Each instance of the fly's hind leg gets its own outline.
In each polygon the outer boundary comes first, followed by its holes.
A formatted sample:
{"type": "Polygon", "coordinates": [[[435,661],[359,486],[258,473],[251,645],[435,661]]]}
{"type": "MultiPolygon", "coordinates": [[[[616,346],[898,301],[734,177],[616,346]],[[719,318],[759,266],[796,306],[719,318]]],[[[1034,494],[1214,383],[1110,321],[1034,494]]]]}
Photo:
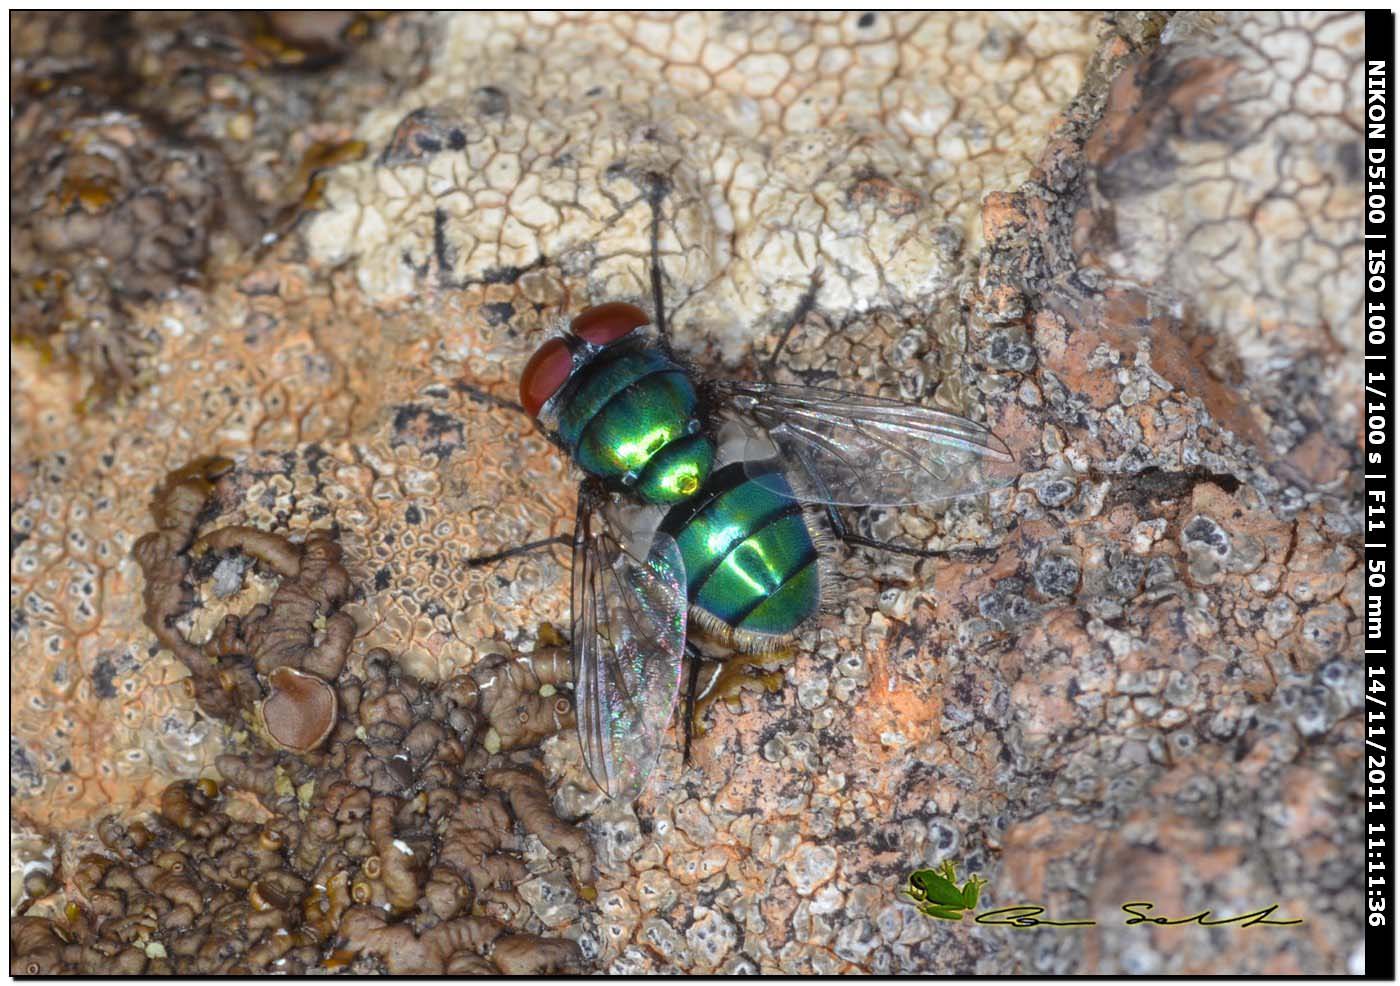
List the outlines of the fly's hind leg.
{"type": "Polygon", "coordinates": [[[825,511],[833,536],[844,543],[917,557],[932,558],[968,559],[992,557],[995,553],[994,549],[982,548],[947,550],[938,550],[910,547],[891,542],[866,537],[850,530],[834,505],[828,501],[828,489],[806,454],[799,449],[796,458],[807,480],[818,494],[825,511]]]}
{"type": "Polygon", "coordinates": [[[824,504],[827,518],[833,534],[837,539],[847,544],[865,547],[917,557],[962,560],[993,557],[996,553],[993,548],[979,548],[944,550],[938,550],[910,547],[892,542],[869,538],[851,531],[834,506],[830,504],[824,504]]]}
{"type": "Polygon", "coordinates": [[[685,649],[689,664],[688,682],[684,718],[683,764],[688,767],[691,762],[691,747],[695,729],[696,702],[698,683],[701,667],[705,659],[691,641],[687,640],[685,649]]]}
{"type": "Polygon", "coordinates": [[[692,662],[686,704],[686,731],[684,743],[685,763],[689,764],[692,738],[705,735],[703,719],[710,706],[721,699],[738,706],[740,692],[755,689],[770,694],[781,689],[785,677],[780,665],[792,656],[787,650],[761,654],[735,653],[725,658],[705,657],[687,640],[687,654],[692,662]]]}
{"type": "Polygon", "coordinates": [[[487,555],[469,557],[464,561],[469,568],[479,567],[495,563],[509,558],[527,554],[545,548],[562,545],[567,546],[573,543],[574,538],[572,534],[551,537],[530,542],[487,555]]]}

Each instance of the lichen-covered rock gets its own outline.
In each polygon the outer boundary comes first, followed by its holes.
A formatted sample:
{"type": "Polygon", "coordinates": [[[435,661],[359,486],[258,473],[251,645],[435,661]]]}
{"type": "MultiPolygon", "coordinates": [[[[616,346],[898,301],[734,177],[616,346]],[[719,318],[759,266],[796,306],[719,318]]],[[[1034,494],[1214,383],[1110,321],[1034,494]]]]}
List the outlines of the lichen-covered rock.
{"type": "Polygon", "coordinates": [[[1212,374],[1257,395],[1255,424],[1264,436],[1264,455],[1285,457],[1307,483],[1328,484],[1350,464],[1342,450],[1352,446],[1360,425],[1360,407],[1350,398],[1362,386],[1362,185],[1363,64],[1359,54],[1364,25],[1357,18],[1323,13],[1226,15],[1217,23],[1175,19],[1157,51],[1124,70],[1114,83],[1103,118],[1085,148],[1098,201],[1083,260],[1117,283],[1146,287],[1152,309],[1184,308],[1183,317],[1223,344],[1198,356],[1212,374]]]}
{"type": "MultiPolygon", "coordinates": [[[[210,51],[158,15],[131,15],[138,68],[181,132],[213,141],[275,239],[259,253],[215,249],[198,282],[130,305],[143,381],[120,401],[84,402],[93,375],[12,344],[12,823],[55,849],[55,877],[35,882],[11,931],[15,969],[517,972],[1340,973],[1358,951],[1361,526],[1357,510],[1354,161],[1362,19],[1357,15],[650,15],[424,15],[248,28],[235,17],[209,21],[210,51]],[[545,625],[568,626],[567,551],[544,552],[472,570],[462,560],[568,529],[573,482],[558,454],[509,403],[521,364],[557,319],[594,300],[647,297],[655,247],[679,346],[707,373],[757,374],[796,310],[778,378],[841,383],[983,416],[1016,453],[1021,479],[979,502],[851,515],[861,533],[955,553],[934,561],[834,550],[832,609],[761,670],[722,669],[687,766],[670,732],[652,786],[635,806],[606,803],[581,767],[563,642],[545,625]],[[989,878],[984,907],[1033,901],[1098,928],[1018,931],[931,920],[897,895],[911,869],[949,862],[989,878]],[[334,686],[337,724],[317,748],[264,743],[255,711],[284,667],[334,686]],[[1121,903],[1146,898],[1177,914],[1278,905],[1307,923],[1283,935],[1162,937],[1121,926],[1121,903]],[[311,50],[325,72],[280,73],[276,59],[311,50]],[[309,576],[308,545],[340,551],[309,576]]],[[[12,78],[123,75],[81,17],[19,23],[12,78]]]]}
{"type": "Polygon", "coordinates": [[[1124,466],[1164,465],[1163,455],[1179,452],[1212,469],[1210,454],[1179,446],[1191,417],[1176,410],[1173,390],[1192,395],[1264,473],[1253,481],[1291,500],[1307,490],[1341,490],[1356,465],[1361,380],[1362,188],[1359,182],[1363,101],[1362,20],[1323,13],[1263,13],[1174,18],[1162,33],[1160,45],[1125,59],[1110,88],[1092,94],[1095,112],[1078,114],[1057,136],[1028,186],[999,202],[994,224],[998,247],[983,262],[983,286],[1029,298],[1039,311],[1029,321],[1054,387],[1039,399],[1103,410],[1109,433],[1099,436],[1117,456],[1140,445],[1124,466]],[[1083,368],[1116,367],[1087,380],[1083,368]]]}
{"type": "MultiPolygon", "coordinates": [[[[557,927],[525,892],[524,838],[533,837],[558,858],[534,860],[537,879],[568,899],[594,875],[587,836],[556,816],[541,776],[525,763],[507,761],[481,746],[477,726],[495,715],[492,703],[515,702],[485,688],[470,696],[448,687],[438,690],[405,674],[383,649],[325,663],[321,648],[284,647],[274,660],[260,660],[258,626],[278,627],[289,644],[312,635],[290,629],[322,610],[332,610],[352,589],[333,537],[319,530],[299,545],[255,528],[222,527],[194,540],[222,486],[233,481],[226,462],[202,460],[175,472],[157,494],[152,513],[161,530],[137,542],[143,567],[152,572],[148,620],[188,666],[202,710],[219,718],[253,723],[266,745],[242,732],[216,764],[226,783],[209,778],[173,783],[162,792],[157,817],[128,826],[110,815],[96,828],[103,852],[67,853],[71,881],[62,915],[34,918],[12,935],[15,969],[91,973],[116,968],[131,973],[303,972],[349,961],[397,973],[576,971],[582,957],[575,942],[531,933],[557,927]],[[226,614],[209,646],[195,647],[176,624],[195,597],[200,567],[189,562],[196,543],[207,551],[246,550],[278,569],[286,585],[303,580],[299,593],[275,592],[254,619],[226,614]],[[451,714],[466,705],[474,714],[459,724],[451,714]]],[[[25,906],[53,891],[54,855],[51,847],[41,860],[25,859],[21,875],[25,906]]]]}
{"type": "Polygon", "coordinates": [[[365,118],[362,133],[382,154],[335,173],[325,191],[329,205],[307,229],[316,256],[331,264],[355,257],[359,284],[374,298],[399,298],[428,290],[475,289],[528,277],[540,302],[574,308],[586,301],[645,294],[649,275],[635,260],[635,246],[656,232],[683,346],[741,357],[757,334],[777,328],[817,277],[820,308],[851,314],[903,304],[928,312],[954,296],[982,194],[1020,181],[1045,140],[1045,127],[1078,87],[1095,40],[1091,18],[1078,14],[981,15],[952,22],[941,16],[889,13],[757,16],[718,14],[508,14],[446,19],[433,67],[421,86],[365,118]]]}
{"type": "Polygon", "coordinates": [[[87,108],[75,105],[61,86],[46,98],[29,101],[15,122],[17,146],[25,152],[11,160],[11,292],[14,297],[12,335],[54,353],[71,356],[99,379],[129,386],[149,374],[149,363],[159,349],[159,332],[132,316],[139,304],[167,295],[197,279],[211,250],[210,238],[217,230],[241,230],[250,246],[256,233],[252,218],[236,212],[247,207],[235,197],[239,190],[218,150],[171,139],[156,121],[102,104],[87,108]]]}
{"type": "Polygon", "coordinates": [[[378,25],[379,44],[366,47],[372,19],[347,15],[327,21],[250,13],[114,12],[99,15],[42,11],[15,18],[10,67],[12,102],[11,216],[12,336],[45,356],[74,364],[96,402],[150,383],[165,335],[179,328],[143,317],[143,306],[203,282],[206,268],[267,239],[282,235],[318,194],[314,176],[319,169],[363,152],[363,145],[346,140],[360,111],[385,97],[387,65],[402,67],[417,54],[396,21],[378,25]],[[338,66],[337,83],[329,86],[316,71],[338,66]]]}

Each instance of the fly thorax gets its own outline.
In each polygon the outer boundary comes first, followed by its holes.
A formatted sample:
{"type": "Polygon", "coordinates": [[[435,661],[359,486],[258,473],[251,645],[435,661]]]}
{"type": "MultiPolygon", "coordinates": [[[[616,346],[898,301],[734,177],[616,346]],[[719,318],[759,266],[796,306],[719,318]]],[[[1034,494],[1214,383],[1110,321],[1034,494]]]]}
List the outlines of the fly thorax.
{"type": "Polygon", "coordinates": [[[584,367],[561,396],[556,433],[560,442],[584,471],[622,487],[651,502],[669,503],[686,497],[703,483],[713,462],[714,446],[699,433],[697,392],[688,374],[654,348],[637,347],[606,355],[584,367]]]}

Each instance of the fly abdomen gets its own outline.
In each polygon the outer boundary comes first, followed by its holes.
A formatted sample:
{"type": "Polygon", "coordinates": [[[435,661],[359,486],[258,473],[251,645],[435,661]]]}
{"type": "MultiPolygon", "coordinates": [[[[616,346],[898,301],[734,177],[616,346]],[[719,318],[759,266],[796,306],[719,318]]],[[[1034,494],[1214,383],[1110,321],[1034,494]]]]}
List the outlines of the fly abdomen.
{"type": "Polygon", "coordinates": [[[762,649],[787,636],[821,608],[821,582],[817,551],[804,512],[781,474],[759,483],[750,478],[755,469],[736,462],[716,471],[695,499],[672,509],[661,526],[679,545],[687,572],[689,598],[698,621],[745,649],[762,649]]]}

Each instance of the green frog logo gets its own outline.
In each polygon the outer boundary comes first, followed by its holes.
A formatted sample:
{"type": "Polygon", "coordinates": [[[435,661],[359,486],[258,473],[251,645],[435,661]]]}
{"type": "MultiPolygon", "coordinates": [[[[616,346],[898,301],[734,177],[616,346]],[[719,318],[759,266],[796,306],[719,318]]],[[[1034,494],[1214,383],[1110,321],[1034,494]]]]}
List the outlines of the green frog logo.
{"type": "Polygon", "coordinates": [[[987,883],[986,879],[972,873],[964,885],[959,887],[954,863],[947,859],[939,868],[915,870],[908,878],[908,885],[901,892],[914,901],[920,911],[928,916],[945,920],[960,921],[963,917],[963,912],[974,909],[978,902],[981,890],[987,883]]]}

